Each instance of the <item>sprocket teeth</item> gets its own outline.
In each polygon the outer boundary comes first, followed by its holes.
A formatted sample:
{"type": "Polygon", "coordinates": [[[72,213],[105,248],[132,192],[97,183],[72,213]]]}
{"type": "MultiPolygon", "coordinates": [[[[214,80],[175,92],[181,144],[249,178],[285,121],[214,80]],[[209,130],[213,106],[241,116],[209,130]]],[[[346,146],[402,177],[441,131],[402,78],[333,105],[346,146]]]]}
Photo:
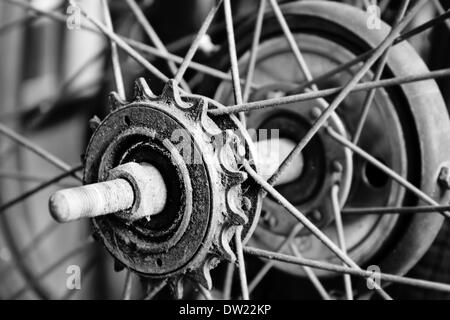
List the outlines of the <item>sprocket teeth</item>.
{"type": "Polygon", "coordinates": [[[202,98],[193,100],[184,101],[181,96],[180,90],[174,80],[169,80],[166,84],[160,97],[165,101],[171,106],[183,112],[187,118],[196,122],[201,122],[205,117],[207,112],[208,104],[206,100],[202,98]]]}
{"type": "Polygon", "coordinates": [[[221,166],[224,171],[223,176],[223,180],[224,186],[228,189],[241,184],[247,179],[247,175],[245,172],[241,172],[236,170],[234,171],[230,170],[230,167],[226,168],[226,167],[227,166],[222,164],[221,166]]]}
{"type": "Polygon", "coordinates": [[[217,145],[221,146],[219,145],[221,144],[217,141],[221,141],[222,137],[222,133],[223,134],[221,130],[214,126],[210,125],[209,121],[210,121],[209,117],[202,117],[200,121],[202,126],[203,131],[206,133],[206,140],[212,145],[214,150],[217,150],[217,145]]]}
{"type": "Polygon", "coordinates": [[[144,101],[148,99],[152,99],[156,98],[156,97],[149,87],[145,79],[141,77],[141,78],[137,79],[134,84],[134,100],[139,101],[144,101]]]}
{"type": "Polygon", "coordinates": [[[179,110],[180,109],[185,112],[188,117],[192,120],[196,122],[202,122],[205,118],[207,112],[208,104],[206,100],[201,98],[202,99],[197,99],[188,101],[183,103],[183,105],[179,106],[179,110]]]}
{"type": "Polygon", "coordinates": [[[218,156],[222,171],[222,180],[225,190],[227,216],[231,219],[231,223],[235,225],[243,225],[247,223],[248,219],[242,208],[241,193],[240,185],[247,179],[247,174],[234,168],[237,162],[234,149],[237,146],[236,141],[236,136],[232,133],[226,130],[224,140],[226,141],[222,147],[216,146],[219,150],[218,156]]]}
{"type": "Polygon", "coordinates": [[[197,268],[189,273],[188,276],[199,283],[204,287],[209,290],[213,289],[212,288],[212,280],[211,276],[210,271],[216,267],[220,261],[214,254],[208,254],[205,258],[202,264],[199,268],[197,268]]]}
{"type": "Polygon", "coordinates": [[[242,202],[240,193],[240,189],[236,188],[232,188],[226,191],[226,196],[227,200],[226,203],[228,215],[230,222],[236,225],[244,225],[248,222],[248,218],[245,214],[244,210],[242,208],[242,202]]]}
{"type": "Polygon", "coordinates": [[[146,277],[139,277],[144,293],[145,291],[145,296],[142,300],[149,300],[154,298],[163,288],[168,283],[166,279],[154,279],[146,277]]]}
{"type": "Polygon", "coordinates": [[[109,99],[109,104],[111,108],[111,112],[112,111],[116,110],[126,105],[127,103],[127,102],[120,98],[119,94],[116,92],[111,92],[108,97],[109,99]]]}
{"type": "Polygon", "coordinates": [[[233,168],[229,163],[235,163],[239,164],[242,160],[245,155],[245,148],[242,144],[238,136],[230,130],[227,130],[222,133],[223,140],[218,141],[224,145],[220,145],[217,141],[214,142],[214,146],[219,152],[219,160],[224,170],[231,173],[240,172],[239,170],[233,168]]]}
{"type": "Polygon", "coordinates": [[[182,100],[180,93],[180,91],[176,83],[173,79],[170,79],[166,84],[163,89],[161,96],[159,98],[165,101],[169,105],[178,107],[179,109],[183,109],[183,106],[185,106],[185,104],[182,100]]]}
{"type": "Polygon", "coordinates": [[[95,131],[99,126],[101,124],[101,120],[98,116],[94,115],[89,121],[89,126],[91,130],[91,131],[95,131]]]}
{"type": "MultiPolygon", "coordinates": [[[[188,132],[198,144],[208,164],[208,168],[211,172],[209,178],[214,191],[213,198],[213,203],[217,205],[211,213],[211,231],[202,243],[202,250],[194,256],[190,264],[171,275],[164,278],[170,290],[176,298],[183,298],[183,281],[192,279],[210,291],[212,287],[212,281],[210,272],[223,259],[233,263],[237,261],[236,255],[232,248],[232,242],[238,226],[246,225],[250,219],[246,214],[252,203],[245,195],[241,185],[247,180],[247,174],[240,170],[240,166],[246,155],[247,146],[241,142],[246,140],[237,135],[232,129],[227,129],[217,124],[217,120],[209,117],[208,110],[214,102],[210,99],[201,96],[186,94],[174,80],[169,80],[164,87],[161,94],[157,96],[152,92],[144,78],[138,78],[135,83],[133,102],[137,102],[140,106],[146,103],[154,108],[171,114],[181,122],[188,132]]],[[[118,94],[114,93],[110,97],[113,110],[126,106],[127,102],[121,100],[118,94]]],[[[168,150],[175,149],[180,158],[184,155],[170,141],[166,139],[163,143],[168,150]]],[[[118,268],[123,268],[123,265],[116,264],[118,268]]],[[[152,279],[158,282],[159,276],[152,279]]],[[[180,163],[188,161],[183,158],[180,163]]]]}
{"type": "Polygon", "coordinates": [[[230,246],[230,243],[235,233],[235,229],[236,229],[235,225],[227,223],[225,223],[222,228],[222,230],[219,236],[219,244],[217,247],[217,249],[222,257],[230,262],[234,263],[236,260],[236,256],[230,246]]]}

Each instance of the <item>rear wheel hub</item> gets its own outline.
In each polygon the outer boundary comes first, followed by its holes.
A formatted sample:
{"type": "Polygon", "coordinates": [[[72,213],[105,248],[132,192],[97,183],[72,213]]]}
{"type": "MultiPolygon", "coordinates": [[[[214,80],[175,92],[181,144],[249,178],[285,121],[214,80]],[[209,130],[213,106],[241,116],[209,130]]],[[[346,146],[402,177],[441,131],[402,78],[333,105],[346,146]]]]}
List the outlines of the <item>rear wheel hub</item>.
{"type": "Polygon", "coordinates": [[[206,287],[211,288],[210,270],[222,259],[235,260],[235,255],[228,245],[237,227],[245,225],[244,236],[249,236],[259,207],[259,195],[256,189],[240,188],[246,179],[246,174],[238,170],[238,162],[252,159],[245,132],[241,132],[236,119],[229,117],[213,120],[207,116],[206,110],[217,106],[211,106],[207,99],[199,96],[180,95],[177,88],[169,81],[161,96],[157,97],[150,90],[144,81],[140,79],[137,83],[136,97],[132,103],[122,102],[113,95],[111,100],[115,110],[100,123],[92,137],[86,152],[84,182],[90,184],[107,180],[111,171],[127,163],[146,163],[155,167],[162,175],[167,191],[166,205],[160,213],[133,221],[123,218],[127,212],[98,217],[92,220],[96,238],[101,241],[118,262],[142,275],[154,278],[178,277],[186,273],[199,281],[206,287]]]}

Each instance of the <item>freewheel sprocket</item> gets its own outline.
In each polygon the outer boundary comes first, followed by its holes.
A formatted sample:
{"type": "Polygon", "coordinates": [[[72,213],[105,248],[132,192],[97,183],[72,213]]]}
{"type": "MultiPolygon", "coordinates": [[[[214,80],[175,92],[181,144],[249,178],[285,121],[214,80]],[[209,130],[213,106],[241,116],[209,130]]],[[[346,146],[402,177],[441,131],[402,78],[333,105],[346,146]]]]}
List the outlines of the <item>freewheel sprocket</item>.
{"type": "Polygon", "coordinates": [[[86,151],[85,161],[84,184],[91,184],[107,180],[111,170],[126,163],[147,163],[155,167],[162,174],[167,190],[167,203],[160,214],[132,219],[126,219],[133,215],[133,208],[116,214],[97,217],[92,220],[96,239],[102,242],[119,263],[145,276],[155,278],[177,278],[185,274],[197,280],[207,288],[211,288],[211,279],[209,271],[221,260],[235,261],[235,256],[229,244],[237,226],[246,226],[244,234],[249,234],[253,230],[260,205],[259,191],[255,188],[241,188],[246,179],[246,173],[239,170],[239,161],[252,159],[250,141],[236,119],[228,116],[212,120],[207,114],[208,107],[214,108],[221,107],[200,96],[182,94],[172,81],[168,82],[160,96],[155,96],[142,78],[136,82],[135,98],[130,103],[121,101],[115,93],[111,95],[112,112],[97,126],[86,151]]]}

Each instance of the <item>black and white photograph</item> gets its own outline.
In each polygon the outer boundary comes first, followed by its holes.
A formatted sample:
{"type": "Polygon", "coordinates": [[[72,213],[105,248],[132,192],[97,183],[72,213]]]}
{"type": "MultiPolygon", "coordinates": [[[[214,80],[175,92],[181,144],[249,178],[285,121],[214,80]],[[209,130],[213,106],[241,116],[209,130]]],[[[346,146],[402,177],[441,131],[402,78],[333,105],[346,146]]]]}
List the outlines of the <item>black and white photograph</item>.
{"type": "Polygon", "coordinates": [[[284,306],[293,310],[309,304],[301,301],[342,300],[450,300],[450,0],[0,0],[0,300],[152,300],[146,309],[163,308],[177,319],[275,317],[284,306]]]}

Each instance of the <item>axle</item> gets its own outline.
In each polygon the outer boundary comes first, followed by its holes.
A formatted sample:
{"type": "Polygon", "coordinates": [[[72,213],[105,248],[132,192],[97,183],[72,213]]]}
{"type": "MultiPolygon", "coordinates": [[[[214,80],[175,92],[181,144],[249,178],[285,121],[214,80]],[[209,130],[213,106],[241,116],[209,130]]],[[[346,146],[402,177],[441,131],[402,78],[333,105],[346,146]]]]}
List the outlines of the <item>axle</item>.
{"type": "Polygon", "coordinates": [[[126,211],[130,212],[121,217],[131,220],[136,220],[144,217],[148,217],[160,213],[165,206],[167,194],[166,186],[160,172],[152,165],[145,163],[128,163],[119,166],[110,171],[110,180],[93,184],[58,191],[51,196],[49,202],[49,206],[50,212],[55,219],[60,222],[67,222],[77,220],[83,218],[92,218],[103,215],[126,211]]]}
{"type": "MultiPolygon", "coordinates": [[[[84,218],[91,218],[119,212],[129,212],[120,216],[125,219],[134,220],[158,214],[164,209],[167,197],[167,189],[161,173],[153,166],[147,163],[126,163],[111,170],[107,181],[57,191],[50,197],[49,204],[50,214],[59,222],[68,222],[84,218]]],[[[274,141],[262,141],[255,144],[259,155],[257,164],[262,176],[269,178],[295,145],[292,141],[285,139],[281,139],[274,141]]],[[[280,184],[289,182],[300,176],[303,165],[303,160],[301,155],[296,158],[297,165],[286,171],[278,182],[280,184]]]]}

